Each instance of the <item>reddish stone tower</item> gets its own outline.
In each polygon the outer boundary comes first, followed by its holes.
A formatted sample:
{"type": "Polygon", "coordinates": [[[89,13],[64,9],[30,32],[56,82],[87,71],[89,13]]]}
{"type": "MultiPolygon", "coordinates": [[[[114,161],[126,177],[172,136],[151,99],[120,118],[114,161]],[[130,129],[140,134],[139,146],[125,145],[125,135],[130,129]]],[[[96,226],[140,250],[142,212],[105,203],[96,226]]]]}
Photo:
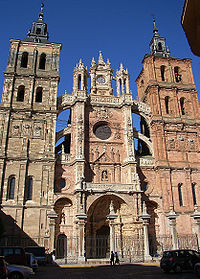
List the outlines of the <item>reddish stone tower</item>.
{"type": "Polygon", "coordinates": [[[190,59],[178,59],[170,56],[169,50],[165,43],[165,38],[160,37],[154,21],[154,35],[150,44],[151,54],[144,57],[143,62],[143,68],[137,80],[138,93],[139,101],[149,105],[151,109],[151,117],[146,121],[142,118],[142,131],[149,134],[153,144],[155,165],[148,168],[139,167],[141,181],[145,186],[145,198],[149,203],[149,214],[153,208],[154,214],[150,216],[155,226],[150,225],[150,237],[155,230],[157,237],[169,234],[169,222],[174,240],[174,247],[178,247],[178,238],[182,238],[187,235],[192,235],[197,229],[190,215],[200,206],[200,193],[199,189],[200,177],[200,147],[199,143],[200,131],[200,111],[196,88],[194,83],[190,59]]]}

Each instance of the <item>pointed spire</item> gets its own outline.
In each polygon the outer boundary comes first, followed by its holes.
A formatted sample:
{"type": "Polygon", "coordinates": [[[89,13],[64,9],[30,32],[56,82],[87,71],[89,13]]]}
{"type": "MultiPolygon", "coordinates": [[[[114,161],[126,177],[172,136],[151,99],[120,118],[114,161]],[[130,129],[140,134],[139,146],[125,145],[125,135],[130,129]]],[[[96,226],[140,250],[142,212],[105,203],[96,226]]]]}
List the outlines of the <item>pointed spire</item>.
{"type": "Polygon", "coordinates": [[[41,3],[41,9],[39,15],[38,21],[43,21],[43,15],[44,17],[43,11],[44,5],[45,4],[41,3]]]}
{"type": "Polygon", "coordinates": [[[124,69],[122,62],[120,65],[120,70],[123,71],[124,69]]]}
{"type": "Polygon", "coordinates": [[[168,47],[166,45],[166,40],[163,36],[162,38],[158,32],[158,29],[155,22],[155,18],[153,15],[153,32],[154,34],[152,39],[150,43],[151,54],[155,56],[165,57],[169,57],[170,56],[170,52],[168,47]]]}
{"type": "Polygon", "coordinates": [[[78,63],[79,66],[83,65],[82,60],[80,57],[79,64],[78,63]]]}
{"type": "Polygon", "coordinates": [[[155,17],[153,17],[153,26],[154,26],[153,30],[154,36],[159,36],[158,29],[156,26],[155,19],[155,17]]]}
{"type": "Polygon", "coordinates": [[[48,38],[47,25],[43,20],[44,15],[43,11],[44,5],[42,1],[41,6],[41,7],[38,19],[37,21],[32,23],[32,29],[28,31],[27,38],[23,40],[27,41],[41,42],[48,42],[48,38]]]}
{"type": "Polygon", "coordinates": [[[110,61],[109,60],[108,58],[107,61],[107,66],[110,67],[111,65],[110,61]]]}
{"type": "Polygon", "coordinates": [[[102,53],[100,50],[99,53],[98,65],[104,65],[105,67],[105,63],[103,59],[102,53]]]}
{"type": "Polygon", "coordinates": [[[95,67],[96,65],[96,63],[94,57],[92,58],[91,67],[95,67]]]}

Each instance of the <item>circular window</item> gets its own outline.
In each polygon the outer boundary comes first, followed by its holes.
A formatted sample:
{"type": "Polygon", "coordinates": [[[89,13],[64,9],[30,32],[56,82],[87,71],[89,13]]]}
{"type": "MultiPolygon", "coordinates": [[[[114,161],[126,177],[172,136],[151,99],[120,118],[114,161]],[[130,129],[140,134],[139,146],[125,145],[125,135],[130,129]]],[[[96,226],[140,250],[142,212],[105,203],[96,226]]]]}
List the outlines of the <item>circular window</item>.
{"type": "Polygon", "coordinates": [[[60,187],[63,188],[66,186],[66,183],[64,179],[60,181],[59,184],[60,187]]]}
{"type": "Polygon", "coordinates": [[[106,140],[106,139],[110,138],[112,132],[111,131],[110,127],[105,123],[99,123],[95,125],[94,129],[94,133],[96,136],[97,137],[102,140],[106,140]]]}

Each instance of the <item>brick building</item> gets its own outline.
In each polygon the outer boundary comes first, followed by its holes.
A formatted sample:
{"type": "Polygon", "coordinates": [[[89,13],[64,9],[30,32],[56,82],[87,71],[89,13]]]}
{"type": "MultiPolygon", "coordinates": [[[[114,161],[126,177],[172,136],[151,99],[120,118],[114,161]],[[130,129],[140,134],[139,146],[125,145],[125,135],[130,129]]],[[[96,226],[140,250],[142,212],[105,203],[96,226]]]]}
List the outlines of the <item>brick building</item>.
{"type": "Polygon", "coordinates": [[[138,100],[133,100],[129,85],[129,74],[122,64],[114,77],[109,59],[105,62],[100,51],[97,63],[93,58],[88,72],[81,59],[73,71],[73,88],[71,94],[64,94],[57,98],[57,88],[59,80],[59,59],[61,44],[49,42],[47,28],[43,20],[43,5],[38,20],[32,24],[32,28],[24,40],[12,40],[0,107],[0,148],[1,216],[5,229],[2,240],[8,244],[33,245],[44,246],[52,251],[55,247],[57,257],[75,261],[83,261],[85,252],[88,258],[108,258],[111,250],[117,251],[121,259],[146,260],[152,255],[165,249],[180,247],[197,248],[200,239],[199,228],[200,213],[197,208],[200,203],[200,117],[199,104],[191,67],[191,59],[178,59],[171,56],[164,38],[160,36],[154,20],[153,38],[150,43],[151,54],[145,55],[143,62],[143,68],[136,81],[138,89],[138,100]],[[59,114],[65,110],[69,110],[69,117],[66,121],[66,128],[56,132],[56,120],[59,114]],[[140,132],[133,128],[134,114],[140,115],[141,127],[140,132]],[[90,93],[88,89],[88,77],[91,77],[90,93]],[[112,89],[113,79],[116,83],[116,92],[112,89]]]}

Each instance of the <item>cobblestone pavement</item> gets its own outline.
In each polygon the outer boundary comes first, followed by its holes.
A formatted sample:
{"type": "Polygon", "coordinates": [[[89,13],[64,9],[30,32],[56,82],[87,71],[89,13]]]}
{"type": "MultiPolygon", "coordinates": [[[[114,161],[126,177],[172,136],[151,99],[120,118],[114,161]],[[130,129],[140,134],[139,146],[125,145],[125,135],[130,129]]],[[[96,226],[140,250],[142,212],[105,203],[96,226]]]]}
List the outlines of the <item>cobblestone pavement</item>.
{"type": "Polygon", "coordinates": [[[158,264],[153,264],[147,265],[141,264],[133,264],[131,265],[123,265],[112,267],[108,265],[106,266],[99,265],[97,266],[68,265],[60,267],[58,266],[41,266],[36,274],[35,279],[143,279],[147,278],[152,279],[195,279],[199,278],[191,272],[174,273],[172,272],[168,274],[163,273],[158,264]]]}

